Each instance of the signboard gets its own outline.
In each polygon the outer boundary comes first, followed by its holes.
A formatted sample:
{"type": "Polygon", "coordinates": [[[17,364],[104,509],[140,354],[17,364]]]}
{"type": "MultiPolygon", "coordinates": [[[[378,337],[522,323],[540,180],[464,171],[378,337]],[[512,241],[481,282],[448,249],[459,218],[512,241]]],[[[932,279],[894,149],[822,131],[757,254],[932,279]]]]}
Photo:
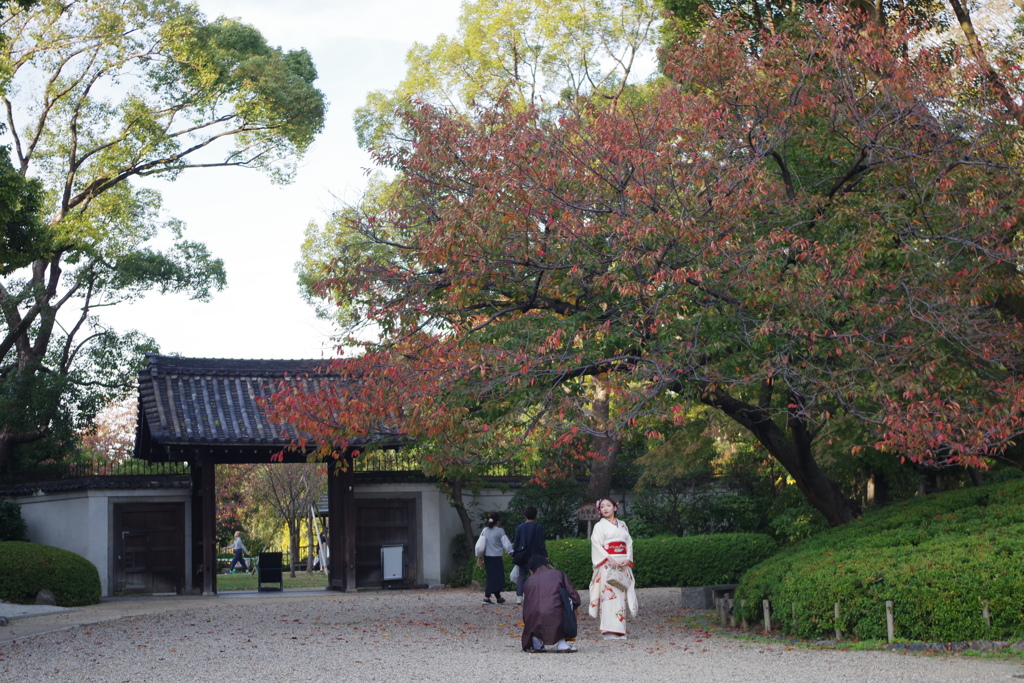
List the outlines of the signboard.
{"type": "Polygon", "coordinates": [[[403,551],[403,546],[399,545],[393,546],[382,546],[381,550],[382,572],[382,581],[400,580],[403,579],[404,572],[403,551]]]}
{"type": "Polygon", "coordinates": [[[584,504],[578,508],[578,519],[581,521],[593,522],[601,519],[600,512],[596,506],[592,504],[584,504]]]}

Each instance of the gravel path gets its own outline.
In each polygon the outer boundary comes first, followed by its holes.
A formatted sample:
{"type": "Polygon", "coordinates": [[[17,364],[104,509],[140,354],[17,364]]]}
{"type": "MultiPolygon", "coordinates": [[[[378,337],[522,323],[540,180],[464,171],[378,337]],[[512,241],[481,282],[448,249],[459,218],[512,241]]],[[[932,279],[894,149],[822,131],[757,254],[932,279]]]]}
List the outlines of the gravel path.
{"type": "Polygon", "coordinates": [[[617,680],[650,683],[661,681],[845,681],[860,683],[1012,681],[1024,678],[1024,664],[952,655],[911,655],[886,652],[827,651],[734,640],[688,626],[695,612],[678,609],[679,589],[639,590],[641,616],[629,623],[629,641],[599,641],[595,621],[583,616],[577,654],[527,654],[520,651],[520,610],[510,605],[481,605],[479,592],[466,590],[401,591],[351,594],[322,593],[292,597],[282,594],[242,597],[145,599],[76,610],[75,615],[18,619],[0,631],[0,681],[149,682],[256,680],[334,682],[347,678],[359,681],[572,681],[617,680]]]}

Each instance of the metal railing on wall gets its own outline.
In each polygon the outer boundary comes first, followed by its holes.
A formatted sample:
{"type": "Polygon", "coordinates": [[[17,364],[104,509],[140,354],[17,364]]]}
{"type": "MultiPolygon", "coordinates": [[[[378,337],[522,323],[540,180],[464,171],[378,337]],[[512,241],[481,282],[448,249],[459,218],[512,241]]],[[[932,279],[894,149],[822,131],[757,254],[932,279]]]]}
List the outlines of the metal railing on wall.
{"type": "Polygon", "coordinates": [[[12,471],[0,473],[0,484],[18,484],[30,482],[44,482],[100,476],[114,476],[180,475],[189,473],[188,464],[183,462],[148,462],[144,460],[129,459],[118,463],[95,462],[53,463],[39,463],[12,471]]]}
{"type": "MultiPolygon", "coordinates": [[[[400,449],[370,451],[362,454],[355,458],[354,463],[356,472],[418,472],[423,470],[418,456],[408,450],[400,449]]],[[[517,460],[512,462],[494,465],[483,470],[482,476],[499,477],[526,476],[532,475],[534,468],[524,460],[517,460]]]]}
{"type": "MultiPolygon", "coordinates": [[[[92,461],[67,463],[37,463],[30,466],[0,473],[0,484],[20,484],[32,482],[43,482],[99,476],[123,476],[178,475],[190,473],[187,462],[162,461],[152,462],[140,459],[128,459],[117,463],[92,461]]],[[[362,454],[355,459],[356,472],[421,472],[422,468],[418,457],[406,450],[380,450],[362,454]]],[[[534,468],[523,459],[489,467],[480,474],[486,477],[519,477],[532,475],[534,468]]]]}

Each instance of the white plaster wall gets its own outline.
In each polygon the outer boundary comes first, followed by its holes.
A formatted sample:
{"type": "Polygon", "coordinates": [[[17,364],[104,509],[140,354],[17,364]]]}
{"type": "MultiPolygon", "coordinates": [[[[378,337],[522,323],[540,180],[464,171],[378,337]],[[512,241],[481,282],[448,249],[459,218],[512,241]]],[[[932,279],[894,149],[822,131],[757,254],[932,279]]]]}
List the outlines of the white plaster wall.
{"type": "Polygon", "coordinates": [[[104,492],[90,491],[71,492],[41,493],[32,496],[15,498],[14,502],[21,506],[22,516],[26,523],[28,537],[33,542],[56,547],[81,555],[93,564],[99,572],[102,595],[109,596],[110,562],[109,539],[111,535],[109,513],[104,492]]]}
{"type": "Polygon", "coordinates": [[[117,503],[144,502],[186,502],[186,548],[190,548],[190,527],[188,523],[189,495],[188,490],[174,489],[108,490],[102,489],[67,492],[39,493],[29,496],[16,497],[11,500],[21,507],[22,516],[26,523],[28,537],[33,542],[57,547],[80,555],[97,567],[101,585],[101,595],[110,597],[113,580],[113,506],[117,503]]]}
{"type": "MultiPolygon", "coordinates": [[[[448,498],[435,484],[427,483],[399,484],[382,484],[356,484],[355,495],[357,499],[414,499],[416,503],[416,513],[418,529],[416,550],[420,575],[416,577],[416,583],[437,587],[445,585],[451,573],[455,569],[452,557],[452,540],[463,531],[457,511],[451,505],[448,498]]],[[[479,520],[486,511],[504,509],[512,495],[496,489],[484,489],[478,494],[466,493],[466,502],[475,530],[479,532],[479,520]]],[[[510,538],[515,527],[521,520],[515,520],[511,527],[510,538]]]]}
{"type": "Polygon", "coordinates": [[[447,576],[445,557],[448,553],[445,542],[445,536],[441,522],[454,512],[437,486],[432,489],[424,491],[422,496],[420,513],[421,539],[422,575],[419,582],[432,586],[442,586],[446,582],[447,576]],[[432,520],[439,520],[435,524],[432,520]]]}

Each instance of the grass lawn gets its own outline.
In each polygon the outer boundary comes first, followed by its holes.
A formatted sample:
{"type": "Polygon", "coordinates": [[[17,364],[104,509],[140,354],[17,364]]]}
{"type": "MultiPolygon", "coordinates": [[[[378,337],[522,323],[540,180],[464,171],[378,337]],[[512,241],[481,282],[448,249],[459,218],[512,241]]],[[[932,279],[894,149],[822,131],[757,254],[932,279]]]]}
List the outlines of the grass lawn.
{"type": "MultiPolygon", "coordinates": [[[[287,571],[283,574],[283,586],[285,590],[292,589],[327,588],[327,575],[322,572],[315,572],[308,574],[304,571],[297,571],[293,579],[287,571]]],[[[234,574],[218,574],[217,579],[217,592],[223,591],[242,590],[256,590],[258,586],[257,575],[239,572],[234,574]]],[[[277,582],[267,585],[278,586],[277,582]]]]}

